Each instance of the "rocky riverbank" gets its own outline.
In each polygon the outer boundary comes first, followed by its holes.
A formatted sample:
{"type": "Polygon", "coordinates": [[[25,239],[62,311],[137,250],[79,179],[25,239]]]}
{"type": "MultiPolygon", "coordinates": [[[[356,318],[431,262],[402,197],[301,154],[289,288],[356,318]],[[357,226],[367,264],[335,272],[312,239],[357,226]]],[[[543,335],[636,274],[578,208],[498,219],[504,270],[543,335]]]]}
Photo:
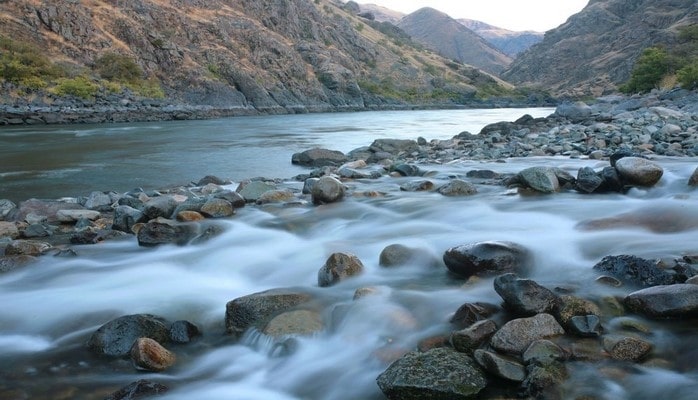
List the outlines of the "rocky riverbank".
{"type": "MultiPolygon", "coordinates": [[[[653,188],[665,175],[661,156],[694,157],[698,154],[698,94],[680,91],[633,98],[608,97],[591,104],[562,104],[550,118],[525,118],[486,126],[478,136],[462,132],[450,140],[381,140],[346,154],[328,149],[313,149],[294,155],[292,162],[311,167],[308,174],[289,180],[258,178],[236,185],[211,175],[187,186],[124,193],[94,192],[87,196],[48,200],[30,199],[18,204],[0,199],[0,242],[5,254],[0,259],[0,272],[31,268],[39,257],[79,257],[83,245],[112,240],[133,240],[145,248],[168,244],[190,246],[216,238],[224,228],[220,223],[254,207],[270,211],[296,207],[312,212],[326,205],[377,198],[399,198],[401,193],[423,192],[465,199],[481,191],[544,198],[566,191],[592,196],[653,188]],[[526,167],[516,173],[474,169],[461,176],[438,176],[430,167],[468,160],[499,159],[556,155],[550,161],[584,157],[598,161],[597,168],[580,168],[575,175],[554,165],[526,167]],[[385,185],[392,179],[400,179],[400,185],[385,185]]],[[[446,281],[467,286],[494,276],[493,286],[502,303],[467,302],[453,311],[447,328],[420,339],[415,348],[394,347],[387,343],[370,357],[386,364],[385,372],[376,377],[378,386],[390,399],[449,398],[497,398],[515,395],[532,398],[578,398],[592,391],[577,372],[588,366],[603,368],[610,380],[622,380],[628,370],[640,366],[660,366],[670,371],[681,371],[686,361],[665,344],[655,330],[685,329],[677,321],[692,323],[698,315],[698,251],[693,247],[680,259],[649,260],[629,254],[609,255],[590,267],[598,273],[592,283],[564,282],[548,288],[529,278],[536,259],[528,247],[509,241],[479,241],[443,249],[440,258],[400,243],[384,248],[378,256],[381,268],[399,268],[411,262],[431,266],[446,281]]],[[[221,317],[228,335],[244,344],[251,332],[272,338],[276,357],[294,353],[294,337],[312,335],[333,328],[326,314],[340,320],[344,311],[317,293],[363,275],[366,261],[346,252],[334,252],[318,270],[317,288],[278,288],[229,300],[221,317]]],[[[138,314],[116,317],[91,334],[85,348],[107,366],[129,358],[137,370],[164,371],[177,361],[176,350],[198,340],[200,328],[190,321],[169,322],[159,316],[138,314]]],[[[652,210],[646,213],[629,212],[612,218],[591,217],[577,229],[590,230],[624,227],[672,233],[698,230],[698,217],[690,210],[652,210]]],[[[137,381],[107,398],[132,399],[144,393],[158,394],[167,390],[153,374],[151,382],[137,381]]],[[[356,289],[354,302],[371,302],[382,288],[366,286],[356,289]]],[[[414,325],[415,315],[394,316],[408,331],[414,325]]],[[[698,168],[681,184],[698,187],[698,168]]],[[[676,349],[690,346],[690,339],[677,338],[676,349]]]]}

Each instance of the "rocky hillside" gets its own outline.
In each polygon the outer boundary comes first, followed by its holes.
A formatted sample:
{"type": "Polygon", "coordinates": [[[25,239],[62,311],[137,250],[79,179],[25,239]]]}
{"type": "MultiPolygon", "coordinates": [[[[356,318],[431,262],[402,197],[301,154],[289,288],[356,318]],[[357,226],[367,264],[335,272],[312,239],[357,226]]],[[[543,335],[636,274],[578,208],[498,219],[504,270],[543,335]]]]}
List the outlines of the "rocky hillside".
{"type": "Polygon", "coordinates": [[[500,74],[511,62],[511,58],[496,49],[477,34],[443,12],[427,7],[418,10],[406,16],[397,25],[411,36],[414,40],[436,51],[443,56],[468,64],[494,74],[500,74]]]}
{"type": "Polygon", "coordinates": [[[388,22],[397,25],[399,22],[405,15],[404,13],[397,11],[381,6],[373,4],[359,4],[361,12],[365,12],[373,14],[375,20],[381,22],[388,22]]]}
{"type": "Polygon", "coordinates": [[[480,21],[468,19],[458,19],[457,21],[476,33],[487,41],[504,54],[514,58],[520,53],[543,40],[543,32],[527,31],[513,31],[491,25],[480,21]]]}
{"type": "MultiPolygon", "coordinates": [[[[426,50],[416,48],[372,28],[367,21],[344,9],[343,2],[328,0],[180,0],[78,1],[6,0],[0,2],[0,40],[39,49],[33,53],[47,57],[61,73],[16,81],[2,75],[2,103],[6,104],[29,98],[34,105],[57,104],[56,91],[50,90],[57,79],[84,77],[83,83],[100,88],[96,96],[86,96],[81,101],[87,105],[129,94],[110,82],[111,74],[104,73],[104,60],[133,60],[143,79],[161,86],[165,102],[226,109],[230,113],[276,113],[360,109],[396,106],[453,103],[462,104],[494,94],[506,94],[510,86],[478,70],[454,63],[426,50]]],[[[3,61],[7,66],[19,61],[7,58],[3,61]]]]}
{"type": "Polygon", "coordinates": [[[677,27],[698,23],[698,3],[694,0],[592,0],[581,12],[571,17],[563,25],[546,33],[543,41],[519,56],[502,76],[515,83],[543,87],[563,96],[596,96],[615,91],[619,85],[628,79],[636,60],[645,48],[660,44],[671,46],[676,42],[677,27]]]}

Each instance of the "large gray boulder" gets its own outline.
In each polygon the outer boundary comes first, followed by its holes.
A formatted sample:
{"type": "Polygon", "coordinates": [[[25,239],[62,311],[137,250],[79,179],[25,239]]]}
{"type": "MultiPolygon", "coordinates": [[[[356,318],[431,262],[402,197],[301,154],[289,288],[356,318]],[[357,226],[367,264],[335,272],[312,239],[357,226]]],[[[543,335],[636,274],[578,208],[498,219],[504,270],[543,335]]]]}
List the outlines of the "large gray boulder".
{"type": "Polygon", "coordinates": [[[500,241],[487,241],[458,246],[449,249],[443,254],[443,259],[448,269],[455,274],[465,278],[475,275],[479,276],[486,275],[494,275],[508,273],[515,273],[523,276],[527,275],[532,264],[533,258],[531,252],[523,246],[512,242],[500,241]]]}
{"type": "Polygon", "coordinates": [[[332,203],[342,200],[345,194],[345,189],[343,184],[336,178],[328,176],[323,176],[314,183],[311,189],[312,202],[317,205],[332,203]]]}
{"type": "Polygon", "coordinates": [[[96,354],[116,357],[123,357],[129,355],[132,347],[138,338],[150,338],[161,344],[167,343],[169,339],[169,330],[163,319],[153,315],[145,314],[136,314],[132,315],[123,316],[108,322],[102,326],[92,335],[88,341],[87,346],[89,350],[96,354]]]}
{"type": "Polygon", "coordinates": [[[552,313],[556,311],[560,303],[559,297],[550,290],[529,279],[518,279],[516,275],[509,273],[497,277],[494,281],[494,290],[501,296],[504,301],[506,308],[517,315],[526,316],[530,316],[541,313],[552,313]]]}
{"type": "Polygon", "coordinates": [[[661,166],[649,160],[638,157],[624,157],[616,161],[615,168],[623,181],[630,185],[645,186],[654,186],[661,178],[663,174],[663,170],[661,166]]]}
{"type": "Polygon", "coordinates": [[[698,285],[690,284],[676,284],[672,285],[664,285],[651,287],[634,292],[625,297],[624,304],[632,311],[653,318],[661,319],[666,318],[694,318],[698,316],[698,285]]]}
{"type": "Polygon", "coordinates": [[[298,153],[294,153],[292,156],[292,164],[312,167],[335,166],[341,165],[350,160],[345,154],[339,151],[320,148],[314,148],[298,153]]]}
{"type": "Polygon", "coordinates": [[[668,285],[677,283],[677,276],[657,266],[655,262],[645,259],[630,255],[619,255],[615,256],[606,256],[595,265],[593,269],[607,275],[613,276],[626,284],[644,287],[659,285],[668,285]]]}
{"type": "Polygon", "coordinates": [[[232,335],[239,337],[249,328],[263,329],[273,318],[302,304],[312,300],[312,296],[306,292],[290,289],[274,289],[266,291],[252,294],[234,299],[226,304],[225,324],[227,332],[232,335]]]}
{"type": "Polygon", "coordinates": [[[509,354],[520,355],[535,341],[565,334],[564,330],[551,314],[539,314],[532,317],[515,319],[508,322],[492,337],[490,343],[493,348],[503,353],[509,354]]]}
{"type": "Polygon", "coordinates": [[[318,272],[318,285],[321,287],[326,287],[334,285],[348,278],[361,274],[365,268],[359,258],[352,254],[338,252],[329,256],[324,265],[318,272]]]}

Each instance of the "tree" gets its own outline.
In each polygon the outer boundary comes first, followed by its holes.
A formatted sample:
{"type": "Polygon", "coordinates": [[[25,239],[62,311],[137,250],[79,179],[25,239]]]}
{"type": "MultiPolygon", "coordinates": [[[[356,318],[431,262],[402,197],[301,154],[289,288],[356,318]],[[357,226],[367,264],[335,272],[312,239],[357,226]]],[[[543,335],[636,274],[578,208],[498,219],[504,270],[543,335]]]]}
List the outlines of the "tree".
{"type": "Polygon", "coordinates": [[[651,47],[646,49],[638,59],[632,72],[630,80],[619,88],[623,92],[627,93],[648,92],[657,87],[664,76],[672,72],[674,65],[672,58],[666,50],[660,47],[651,47]]]}

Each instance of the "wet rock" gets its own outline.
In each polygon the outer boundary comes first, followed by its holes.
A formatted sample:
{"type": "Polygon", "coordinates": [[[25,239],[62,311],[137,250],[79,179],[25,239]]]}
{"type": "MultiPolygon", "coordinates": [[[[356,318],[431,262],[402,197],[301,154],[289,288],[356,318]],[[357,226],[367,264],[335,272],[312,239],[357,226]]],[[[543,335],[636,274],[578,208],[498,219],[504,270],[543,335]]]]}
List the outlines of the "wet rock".
{"type": "Polygon", "coordinates": [[[458,179],[453,179],[446,184],[438,188],[437,191],[441,194],[445,196],[468,196],[473,195],[477,193],[477,188],[472,184],[468,182],[458,179]]]}
{"type": "Polygon", "coordinates": [[[409,192],[430,191],[434,189],[434,183],[428,180],[419,180],[417,181],[410,181],[400,185],[400,190],[403,191],[409,192]]]}
{"type": "Polygon", "coordinates": [[[479,321],[487,319],[499,311],[499,309],[496,305],[484,303],[465,303],[459,307],[449,321],[451,323],[462,329],[470,326],[479,321]]]}
{"type": "Polygon", "coordinates": [[[504,353],[521,355],[533,341],[566,334],[564,330],[551,314],[539,314],[533,317],[516,319],[507,322],[492,338],[490,343],[493,348],[504,353]]]}
{"type": "Polygon", "coordinates": [[[0,221],[0,238],[6,238],[15,239],[19,237],[19,231],[15,223],[13,222],[0,221]]]}
{"type": "Polygon", "coordinates": [[[411,164],[400,164],[391,169],[395,172],[404,177],[408,177],[421,176],[422,172],[418,166],[411,164]]]}
{"type": "Polygon", "coordinates": [[[253,327],[261,329],[275,316],[312,300],[312,296],[306,293],[290,289],[273,289],[266,291],[257,293],[235,299],[226,304],[225,326],[228,333],[240,337],[249,328],[253,327]]]}
{"type": "Polygon", "coordinates": [[[494,171],[490,170],[471,170],[466,173],[466,177],[470,178],[483,179],[491,180],[494,179],[498,179],[502,176],[500,174],[494,171]]]}
{"type": "Polygon", "coordinates": [[[601,315],[601,311],[597,305],[589,300],[573,296],[560,296],[560,305],[556,317],[563,327],[568,327],[572,319],[572,318],[580,316],[585,317],[591,315],[601,315]]]}
{"type": "Polygon", "coordinates": [[[292,156],[292,164],[312,167],[333,166],[339,166],[349,161],[348,157],[343,153],[339,151],[319,148],[314,148],[298,153],[294,153],[292,156]]]}
{"type": "Polygon", "coordinates": [[[556,110],[554,113],[554,115],[568,119],[573,122],[581,122],[588,119],[592,116],[593,111],[591,107],[583,102],[576,102],[572,103],[566,102],[557,106],[556,110]]]}
{"type": "Polygon", "coordinates": [[[605,275],[609,275],[618,279],[627,284],[644,287],[659,285],[667,285],[676,283],[676,276],[660,268],[652,261],[629,255],[620,255],[618,256],[606,256],[598,263],[594,265],[593,269],[600,272],[605,275]]]}
{"type": "Polygon", "coordinates": [[[65,223],[74,223],[82,219],[87,219],[93,221],[99,218],[101,215],[99,211],[89,210],[58,210],[56,214],[56,218],[58,219],[58,222],[65,223]]]}
{"type": "Polygon", "coordinates": [[[318,312],[310,310],[292,310],[280,314],[271,319],[263,329],[262,332],[270,336],[276,337],[293,336],[307,336],[315,334],[324,330],[325,326],[322,317],[318,312]]]}
{"type": "MultiPolygon", "coordinates": [[[[697,187],[698,185],[698,168],[696,168],[690,177],[688,181],[688,185],[693,187],[697,187]]],[[[1,210],[0,212],[0,217],[1,215],[1,210]]]]}
{"type": "Polygon", "coordinates": [[[11,201],[7,199],[0,199],[0,221],[3,221],[8,220],[12,213],[13,214],[17,209],[17,208],[16,204],[11,201]]]}
{"type": "Polygon", "coordinates": [[[187,224],[167,223],[160,222],[156,220],[146,223],[138,230],[137,234],[138,244],[145,247],[150,247],[167,244],[185,245],[196,237],[195,228],[187,224]]]}
{"type": "Polygon", "coordinates": [[[246,205],[246,201],[244,197],[239,193],[235,191],[223,190],[224,191],[217,192],[212,195],[213,198],[217,198],[221,199],[226,200],[231,203],[234,208],[241,208],[246,205]]]}
{"type": "Polygon", "coordinates": [[[521,385],[522,389],[522,395],[538,399],[564,399],[561,386],[568,379],[568,370],[562,362],[556,361],[545,365],[530,364],[526,368],[527,375],[521,385]]]}
{"type": "Polygon", "coordinates": [[[169,332],[170,341],[173,343],[187,343],[191,342],[194,338],[201,335],[200,329],[194,324],[188,321],[184,320],[178,320],[173,323],[170,327],[169,332]]]}
{"type": "Polygon", "coordinates": [[[658,165],[652,161],[637,157],[623,157],[616,162],[615,167],[621,179],[631,185],[646,186],[654,186],[661,178],[663,174],[663,169],[658,165]]]}
{"type": "Polygon", "coordinates": [[[411,153],[419,150],[419,146],[415,140],[405,139],[377,139],[370,145],[369,150],[374,153],[384,152],[393,155],[398,155],[401,153],[411,153]]]}
{"type": "Polygon", "coordinates": [[[141,337],[134,342],[130,352],[130,356],[134,366],[138,369],[157,372],[163,371],[175,364],[176,358],[175,354],[165,348],[159,343],[153,339],[141,337]]]}
{"type": "Polygon", "coordinates": [[[471,354],[491,337],[497,330],[496,324],[490,320],[481,320],[462,330],[452,332],[450,338],[450,342],[454,349],[460,352],[471,354]]]}
{"type": "Polygon", "coordinates": [[[142,212],[147,221],[153,219],[160,217],[165,218],[169,218],[173,213],[178,204],[172,196],[158,196],[150,199],[144,203],[142,212]]]}
{"type": "Polygon", "coordinates": [[[513,273],[523,276],[527,275],[532,264],[533,258],[531,253],[524,247],[516,243],[500,241],[487,241],[458,246],[448,249],[444,254],[443,259],[448,269],[455,274],[465,278],[475,275],[479,276],[513,273]]]}
{"type": "Polygon", "coordinates": [[[594,193],[598,191],[602,186],[604,182],[604,179],[590,167],[584,167],[579,169],[576,180],[575,190],[585,193],[594,193]]]}
{"type": "Polygon", "coordinates": [[[293,192],[289,190],[273,190],[263,193],[258,200],[257,198],[256,204],[260,205],[274,203],[280,203],[289,202],[295,200],[295,196],[293,192]]]}
{"type": "Polygon", "coordinates": [[[443,400],[453,400],[473,398],[486,386],[487,382],[484,374],[472,358],[464,354],[445,348],[438,348],[423,352],[410,352],[389,366],[377,379],[378,385],[389,400],[420,400],[424,399],[443,400]]]}
{"type": "Polygon", "coordinates": [[[571,318],[566,326],[572,334],[583,337],[597,337],[601,335],[602,329],[600,318],[596,315],[579,316],[575,316],[571,318]]]}
{"type": "Polygon", "coordinates": [[[103,400],[129,400],[144,399],[153,396],[165,394],[169,389],[165,386],[161,384],[146,380],[140,380],[127,385],[129,386],[124,387],[113,393],[103,400]]]}
{"type": "Polygon", "coordinates": [[[382,250],[379,256],[379,265],[383,267],[395,267],[410,264],[421,264],[430,266],[437,265],[439,261],[431,254],[426,250],[418,248],[409,247],[401,244],[391,244],[382,250]]]}
{"type": "Polygon", "coordinates": [[[86,229],[74,233],[71,235],[69,240],[71,244],[96,244],[105,240],[123,238],[121,237],[127,236],[126,233],[118,231],[97,229],[86,229]]]}
{"type": "Polygon", "coordinates": [[[537,340],[532,342],[522,355],[522,359],[526,365],[547,365],[557,361],[564,361],[569,358],[569,354],[562,348],[558,345],[548,340],[537,340]]]}
{"type": "Polygon", "coordinates": [[[14,240],[7,245],[5,249],[5,255],[9,256],[18,255],[39,256],[43,254],[47,251],[53,247],[48,243],[39,241],[31,240],[23,240],[14,240]]]}
{"type": "Polygon", "coordinates": [[[201,214],[211,218],[221,218],[228,217],[234,215],[235,211],[233,205],[228,201],[223,199],[215,198],[211,198],[205,202],[202,206],[200,210],[201,214]]]}
{"type": "Polygon", "coordinates": [[[657,233],[667,233],[682,232],[698,228],[698,213],[696,209],[689,207],[684,207],[679,203],[674,204],[657,204],[652,206],[644,207],[625,213],[614,216],[583,221],[579,223],[577,227],[584,230],[593,230],[641,227],[657,233]]]}
{"type": "Polygon", "coordinates": [[[517,175],[516,180],[524,186],[541,193],[553,193],[560,190],[560,183],[553,167],[531,167],[520,171],[517,175]]]}
{"type": "Polygon", "coordinates": [[[0,273],[8,272],[25,266],[37,260],[37,258],[33,256],[27,255],[14,255],[12,256],[0,256],[0,273]]]}
{"type": "MultiPolygon", "coordinates": [[[[48,237],[53,235],[55,227],[49,225],[45,223],[39,224],[33,224],[28,226],[20,233],[23,238],[29,239],[45,237],[48,237]]],[[[0,233],[0,237],[4,235],[0,233]]],[[[0,231],[3,229],[0,226],[0,231]]]]}
{"type": "Polygon", "coordinates": [[[34,223],[48,222],[49,223],[55,223],[59,222],[56,215],[59,210],[78,209],[83,209],[85,208],[76,202],[55,201],[49,200],[29,199],[19,204],[17,218],[19,220],[24,220],[28,215],[33,214],[43,217],[46,220],[34,221],[34,223]]]}
{"type": "Polygon", "coordinates": [[[608,336],[604,338],[604,349],[608,352],[612,359],[616,360],[637,362],[643,359],[652,351],[653,347],[651,343],[644,340],[632,337],[624,337],[608,336]]]}
{"type": "Polygon", "coordinates": [[[87,344],[88,349],[94,353],[101,355],[116,357],[123,357],[129,354],[135,341],[140,338],[150,338],[161,344],[167,343],[169,339],[169,331],[163,319],[149,314],[134,314],[120,317],[109,322],[100,327],[90,338],[87,344]]]}
{"type": "Polygon", "coordinates": [[[361,274],[363,271],[364,267],[361,261],[355,255],[343,253],[333,253],[326,261],[324,266],[318,271],[318,285],[321,287],[326,287],[334,285],[348,278],[361,274]]]}
{"type": "Polygon", "coordinates": [[[179,222],[192,222],[201,221],[205,219],[205,217],[200,213],[196,211],[184,210],[183,211],[177,212],[176,215],[176,220],[179,222]]]}
{"type": "Polygon", "coordinates": [[[526,376],[526,372],[523,365],[511,359],[503,357],[491,352],[480,349],[474,351],[474,358],[483,369],[493,375],[514,382],[522,382],[526,376]]]}
{"type": "Polygon", "coordinates": [[[529,279],[518,279],[516,275],[511,273],[498,276],[494,281],[494,289],[502,298],[507,309],[521,316],[530,316],[542,313],[552,313],[556,311],[560,303],[558,296],[548,289],[529,279]]]}
{"type": "Polygon", "coordinates": [[[128,233],[132,233],[133,226],[137,223],[141,221],[143,217],[143,213],[136,209],[126,205],[118,205],[114,210],[112,229],[128,233]]]}
{"type": "Polygon", "coordinates": [[[668,285],[656,286],[644,289],[631,293],[624,298],[623,302],[625,306],[633,312],[653,318],[661,319],[666,318],[692,318],[698,316],[698,285],[688,284],[674,284],[668,285]]]}
{"type": "Polygon", "coordinates": [[[218,185],[224,185],[228,183],[230,183],[229,182],[222,178],[212,175],[207,175],[202,178],[196,183],[196,186],[201,187],[211,184],[218,185]]]}
{"type": "Polygon", "coordinates": [[[332,203],[342,200],[345,194],[345,189],[343,184],[335,178],[328,176],[323,176],[317,180],[313,185],[311,191],[312,200],[314,204],[318,205],[332,203]]]}
{"type": "Polygon", "coordinates": [[[84,203],[84,207],[90,210],[94,210],[102,212],[111,211],[113,202],[112,197],[107,193],[102,192],[94,191],[86,198],[84,203]]]}

